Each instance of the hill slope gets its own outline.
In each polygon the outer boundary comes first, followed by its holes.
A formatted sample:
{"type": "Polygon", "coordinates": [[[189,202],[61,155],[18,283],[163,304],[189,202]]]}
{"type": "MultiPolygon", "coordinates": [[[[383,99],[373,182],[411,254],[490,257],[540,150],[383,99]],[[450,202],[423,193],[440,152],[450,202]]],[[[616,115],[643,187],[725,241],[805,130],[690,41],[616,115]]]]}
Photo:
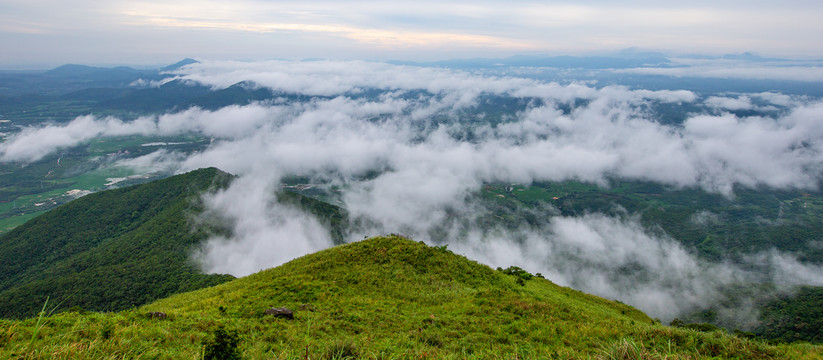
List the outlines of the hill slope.
{"type": "Polygon", "coordinates": [[[0,322],[0,356],[36,358],[111,358],[200,359],[204,351],[225,350],[248,359],[348,359],[361,358],[390,359],[629,358],[734,358],[747,359],[788,358],[821,358],[820,348],[807,346],[775,347],[720,333],[705,333],[662,326],[632,307],[565,288],[518,271],[496,271],[440,247],[432,247],[391,235],[334,247],[228,283],[171,297],[134,310],[112,314],[65,313],[47,318],[0,322]],[[283,306],[295,310],[293,320],[264,315],[266,309],[283,306]]]}
{"type": "Polygon", "coordinates": [[[173,294],[217,284],[234,278],[227,275],[205,275],[188,258],[190,249],[208,236],[201,231],[192,231],[188,216],[198,208],[199,197],[203,192],[225,187],[232,176],[210,167],[150,183],[88,195],[46,213],[0,237],[0,317],[27,317],[36,315],[47,296],[63,310],[75,306],[95,310],[121,310],[173,294]]]}
{"type": "MultiPolygon", "coordinates": [[[[113,311],[126,309],[177,293],[193,290],[231,280],[233,276],[202,274],[198,266],[190,261],[191,250],[209,237],[208,231],[228,231],[218,223],[193,228],[191,219],[201,211],[201,194],[227,187],[233,176],[214,168],[198,170],[149,183],[92,194],[70,202],[44,214],[0,237],[0,318],[22,318],[36,315],[47,297],[63,311],[76,306],[93,311],[113,311]]],[[[284,192],[277,195],[278,201],[310,213],[329,229],[334,243],[342,243],[347,220],[345,211],[335,206],[291,192],[284,192]]]]}

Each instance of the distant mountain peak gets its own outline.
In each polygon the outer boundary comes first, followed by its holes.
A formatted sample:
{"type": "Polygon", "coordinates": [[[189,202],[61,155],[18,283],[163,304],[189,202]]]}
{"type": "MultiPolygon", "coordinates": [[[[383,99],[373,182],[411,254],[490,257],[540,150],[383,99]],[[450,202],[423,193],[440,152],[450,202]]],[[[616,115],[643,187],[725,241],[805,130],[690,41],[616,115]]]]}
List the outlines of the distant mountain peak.
{"type": "Polygon", "coordinates": [[[198,63],[200,62],[196,60],[191,58],[186,58],[173,64],[159,69],[161,71],[170,71],[177,70],[187,65],[198,63]]]}
{"type": "Polygon", "coordinates": [[[761,57],[761,56],[751,52],[747,51],[739,54],[728,54],[723,56],[722,58],[728,60],[734,60],[747,61],[756,62],[761,61],[778,60],[780,59],[774,59],[761,57]]]}
{"type": "Polygon", "coordinates": [[[73,64],[66,64],[45,72],[44,75],[51,77],[60,78],[103,80],[118,80],[129,79],[141,74],[141,71],[125,66],[120,66],[111,68],[73,64]]]}
{"type": "Polygon", "coordinates": [[[97,70],[97,68],[89,66],[84,65],[72,64],[65,64],[50,70],[45,73],[46,75],[59,76],[69,75],[86,74],[97,70]]]}

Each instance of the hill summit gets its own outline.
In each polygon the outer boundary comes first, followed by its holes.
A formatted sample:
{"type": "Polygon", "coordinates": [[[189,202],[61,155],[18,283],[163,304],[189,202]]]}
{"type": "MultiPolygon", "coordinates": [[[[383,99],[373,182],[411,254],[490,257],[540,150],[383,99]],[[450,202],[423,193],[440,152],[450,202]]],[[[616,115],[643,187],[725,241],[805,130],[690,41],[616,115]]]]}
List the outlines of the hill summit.
{"type": "Polygon", "coordinates": [[[172,296],[133,310],[116,313],[65,313],[37,319],[0,322],[0,356],[39,358],[111,358],[138,358],[361,359],[430,359],[661,358],[806,358],[820,355],[819,348],[776,347],[719,332],[709,333],[665,327],[628,305],[565,288],[515,267],[495,270],[449,251],[445,246],[431,246],[393,235],[338,246],[299,258],[277,267],[212,287],[172,296]],[[630,352],[635,357],[617,357],[630,352]]]}

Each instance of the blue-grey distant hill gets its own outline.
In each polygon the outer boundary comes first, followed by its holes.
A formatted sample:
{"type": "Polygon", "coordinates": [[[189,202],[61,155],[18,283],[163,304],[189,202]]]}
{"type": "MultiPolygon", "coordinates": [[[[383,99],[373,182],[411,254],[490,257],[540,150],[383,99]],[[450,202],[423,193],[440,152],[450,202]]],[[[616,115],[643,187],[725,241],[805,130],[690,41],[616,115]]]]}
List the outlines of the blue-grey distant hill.
{"type": "Polygon", "coordinates": [[[167,76],[163,72],[176,70],[183,66],[198,62],[188,58],[171,65],[157,69],[136,69],[128,66],[110,67],[99,67],[75,64],[68,64],[46,71],[12,71],[0,72],[0,97],[37,95],[60,96],[75,91],[92,88],[105,88],[114,89],[131,87],[134,82],[140,80],[147,82],[159,80],[167,76]]]}
{"type": "Polygon", "coordinates": [[[515,67],[543,67],[566,68],[599,69],[624,68],[630,68],[646,66],[666,66],[670,63],[669,59],[661,54],[643,53],[638,56],[548,56],[522,55],[503,58],[485,58],[459,59],[429,62],[394,61],[390,63],[405,65],[426,66],[436,66],[461,69],[515,67]]]}

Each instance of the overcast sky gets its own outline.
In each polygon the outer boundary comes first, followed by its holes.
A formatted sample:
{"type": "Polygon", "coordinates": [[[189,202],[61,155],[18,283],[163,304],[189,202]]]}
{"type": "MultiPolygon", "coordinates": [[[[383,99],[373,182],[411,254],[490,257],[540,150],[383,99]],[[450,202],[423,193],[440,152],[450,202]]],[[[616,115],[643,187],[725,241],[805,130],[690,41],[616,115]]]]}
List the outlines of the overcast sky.
{"type": "Polygon", "coordinates": [[[807,0],[771,1],[708,1],[668,2],[633,0],[617,2],[597,1],[448,1],[287,1],[243,0],[235,1],[197,0],[168,1],[150,0],[0,0],[0,68],[43,68],[65,63],[154,65],[174,62],[182,58],[252,60],[317,58],[382,60],[395,59],[428,60],[468,57],[502,57],[517,54],[583,54],[612,51],[634,47],[676,53],[698,53],[715,54],[751,51],[764,56],[804,57],[823,57],[823,2],[807,0]]]}

